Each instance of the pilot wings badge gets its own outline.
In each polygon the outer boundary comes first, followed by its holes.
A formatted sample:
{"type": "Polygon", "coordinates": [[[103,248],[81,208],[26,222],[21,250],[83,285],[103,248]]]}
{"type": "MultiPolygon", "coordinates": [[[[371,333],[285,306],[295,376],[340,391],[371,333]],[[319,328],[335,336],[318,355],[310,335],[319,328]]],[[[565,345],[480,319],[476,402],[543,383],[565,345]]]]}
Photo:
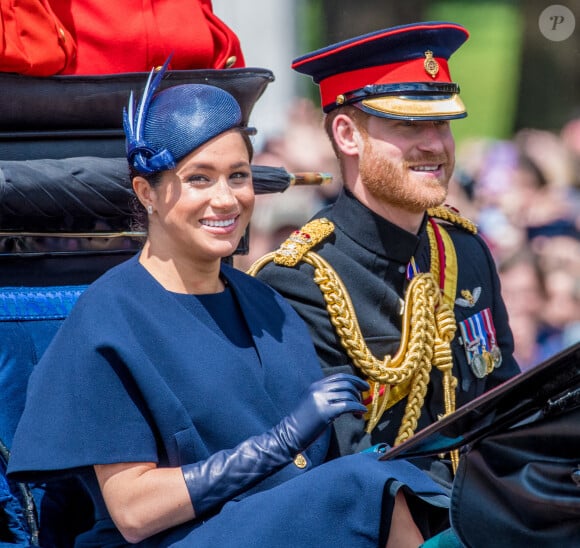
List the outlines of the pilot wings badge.
{"type": "Polygon", "coordinates": [[[473,289],[473,292],[467,289],[461,290],[461,296],[455,300],[455,304],[459,306],[470,308],[474,306],[477,302],[480,296],[482,291],[481,287],[477,287],[473,289]]]}

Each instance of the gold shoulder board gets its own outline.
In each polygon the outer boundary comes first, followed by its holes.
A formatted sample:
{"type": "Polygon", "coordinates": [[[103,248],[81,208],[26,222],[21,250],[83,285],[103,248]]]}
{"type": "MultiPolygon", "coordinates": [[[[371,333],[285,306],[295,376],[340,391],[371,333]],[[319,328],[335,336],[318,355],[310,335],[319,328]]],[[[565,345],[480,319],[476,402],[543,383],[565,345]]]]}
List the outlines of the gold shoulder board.
{"type": "Polygon", "coordinates": [[[320,243],[332,233],[334,229],[334,224],[325,218],[319,218],[309,222],[300,229],[294,231],[281,245],[275,253],[273,261],[279,265],[288,266],[292,267],[299,263],[305,254],[311,249],[320,243]]]}
{"type": "Polygon", "coordinates": [[[470,233],[475,234],[478,232],[477,226],[470,220],[462,216],[459,211],[452,207],[447,205],[437,207],[428,209],[427,212],[429,216],[439,220],[445,221],[462,228],[470,233]]]}

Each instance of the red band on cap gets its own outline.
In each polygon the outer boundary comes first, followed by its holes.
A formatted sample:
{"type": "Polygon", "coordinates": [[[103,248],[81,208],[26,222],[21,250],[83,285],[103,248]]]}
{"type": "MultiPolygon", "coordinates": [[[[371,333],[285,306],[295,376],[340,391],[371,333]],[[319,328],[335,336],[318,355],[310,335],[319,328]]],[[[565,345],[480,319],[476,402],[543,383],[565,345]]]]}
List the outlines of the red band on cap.
{"type": "Polygon", "coordinates": [[[323,80],[319,83],[322,107],[335,103],[338,95],[343,94],[360,89],[367,85],[382,84],[391,84],[413,82],[443,82],[448,84],[451,80],[447,60],[442,58],[435,58],[439,66],[439,70],[435,78],[431,77],[426,71],[424,65],[424,57],[408,61],[359,69],[334,75],[323,80]]]}

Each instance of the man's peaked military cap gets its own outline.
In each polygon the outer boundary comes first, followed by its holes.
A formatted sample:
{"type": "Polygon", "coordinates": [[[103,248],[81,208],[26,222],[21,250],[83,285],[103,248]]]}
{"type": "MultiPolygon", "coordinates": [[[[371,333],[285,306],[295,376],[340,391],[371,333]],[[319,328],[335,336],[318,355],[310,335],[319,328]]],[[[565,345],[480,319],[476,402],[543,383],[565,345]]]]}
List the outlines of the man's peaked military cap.
{"type": "Polygon", "coordinates": [[[342,104],[354,104],[370,114],[388,118],[418,120],[451,119],[466,117],[466,110],[459,96],[459,86],[451,80],[448,64],[449,57],[468,39],[469,32],[459,24],[444,22],[425,22],[389,28],[347,40],[310,53],[294,60],[291,67],[297,71],[311,76],[320,89],[323,110],[327,113],[342,104]]]}

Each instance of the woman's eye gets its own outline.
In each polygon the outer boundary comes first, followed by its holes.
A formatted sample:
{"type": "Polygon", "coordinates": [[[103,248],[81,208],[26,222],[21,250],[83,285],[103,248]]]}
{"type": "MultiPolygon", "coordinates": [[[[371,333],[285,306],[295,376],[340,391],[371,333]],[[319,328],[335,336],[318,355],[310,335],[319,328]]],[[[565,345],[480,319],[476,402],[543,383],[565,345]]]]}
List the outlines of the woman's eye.
{"type": "Polygon", "coordinates": [[[244,171],[240,171],[233,173],[229,178],[237,183],[242,183],[247,181],[250,177],[250,172],[244,171]]]}
{"type": "Polygon", "coordinates": [[[203,175],[199,174],[194,174],[187,177],[187,182],[193,184],[197,184],[206,183],[210,181],[211,180],[207,177],[203,175]]]}
{"type": "MultiPolygon", "coordinates": [[[[223,175],[212,177],[198,173],[189,175],[184,179],[188,184],[196,186],[207,185],[211,185],[222,179],[223,175]]],[[[251,176],[251,172],[249,171],[236,171],[227,175],[227,179],[230,183],[237,184],[245,183],[251,176]]]]}

